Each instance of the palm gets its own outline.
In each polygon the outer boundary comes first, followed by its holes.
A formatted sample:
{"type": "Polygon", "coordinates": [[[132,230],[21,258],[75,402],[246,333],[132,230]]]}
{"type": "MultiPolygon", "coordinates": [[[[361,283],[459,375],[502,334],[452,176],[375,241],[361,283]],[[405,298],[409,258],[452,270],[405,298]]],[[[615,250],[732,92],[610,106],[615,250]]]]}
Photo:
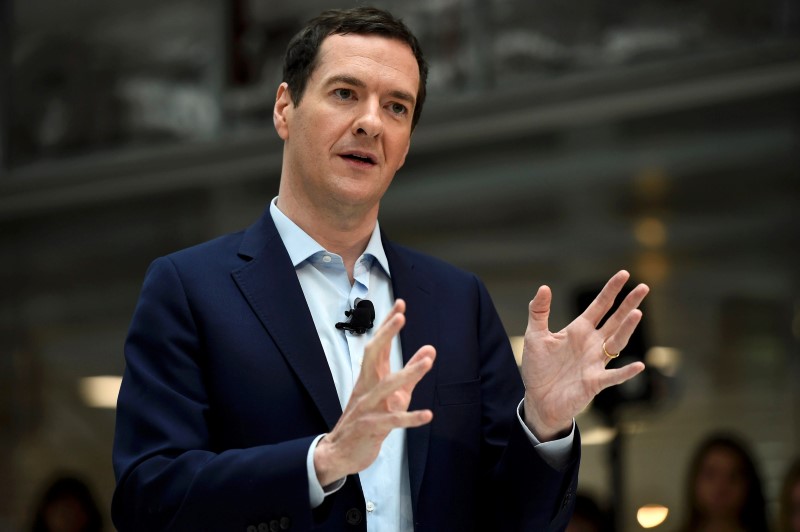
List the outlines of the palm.
{"type": "Polygon", "coordinates": [[[626,345],[642,314],[637,308],[649,290],[642,284],[631,291],[620,306],[601,327],[596,327],[608,311],[628,278],[627,272],[618,272],[607,284],[590,306],[564,329],[555,333],[549,331],[548,325],[551,297],[549,288],[541,287],[529,307],[529,320],[525,338],[522,362],[522,374],[526,390],[526,416],[530,424],[540,429],[542,433],[550,433],[566,426],[602,389],[624,382],[639,373],[644,368],[640,362],[617,369],[606,369],[606,363],[610,360],[603,352],[604,341],[609,352],[618,352],[626,345]]]}

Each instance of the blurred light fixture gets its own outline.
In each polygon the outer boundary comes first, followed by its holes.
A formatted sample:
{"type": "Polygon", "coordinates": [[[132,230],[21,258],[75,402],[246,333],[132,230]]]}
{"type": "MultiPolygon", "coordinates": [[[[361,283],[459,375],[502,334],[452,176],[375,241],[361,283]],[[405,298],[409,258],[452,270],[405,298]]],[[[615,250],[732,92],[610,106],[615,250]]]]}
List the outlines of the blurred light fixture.
{"type": "Polygon", "coordinates": [[[96,408],[116,408],[116,404],[122,380],[122,376],[95,376],[82,378],[79,384],[79,390],[84,403],[88,406],[96,408]]]}
{"type": "Polygon", "coordinates": [[[669,272],[669,263],[666,257],[660,252],[653,251],[643,253],[637,258],[636,265],[636,275],[647,282],[654,283],[662,281],[666,278],[669,272]]]}
{"type": "Polygon", "coordinates": [[[664,168],[657,166],[646,167],[639,171],[634,177],[634,188],[639,200],[650,201],[656,201],[661,200],[665,197],[669,187],[668,176],[664,168]]]}
{"type": "Polygon", "coordinates": [[[581,431],[581,445],[603,445],[612,441],[617,436],[617,429],[613,428],[600,426],[587,429],[586,431],[581,431]]]}
{"type": "Polygon", "coordinates": [[[637,512],[637,520],[641,527],[647,529],[656,527],[662,524],[667,518],[669,511],[669,509],[665,506],[657,504],[648,504],[639,508],[637,512]]]}
{"type": "Polygon", "coordinates": [[[637,241],[642,245],[651,248],[660,248],[666,243],[667,237],[667,230],[665,224],[660,219],[653,217],[644,217],[637,221],[634,227],[634,235],[637,241]]]}
{"type": "Polygon", "coordinates": [[[524,336],[512,336],[509,338],[511,345],[512,349],[517,365],[521,367],[521,360],[524,344],[524,336]]]}
{"type": "Polygon", "coordinates": [[[677,373],[681,364],[681,353],[678,349],[660,346],[654,346],[646,352],[644,362],[649,366],[659,370],[664,375],[668,377],[674,377],[677,373]]]}

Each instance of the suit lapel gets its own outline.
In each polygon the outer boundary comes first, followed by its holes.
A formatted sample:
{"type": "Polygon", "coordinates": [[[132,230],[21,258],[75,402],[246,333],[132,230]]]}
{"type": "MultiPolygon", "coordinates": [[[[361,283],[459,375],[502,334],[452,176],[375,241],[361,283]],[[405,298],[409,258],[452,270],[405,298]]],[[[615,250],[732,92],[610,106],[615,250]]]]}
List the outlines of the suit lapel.
{"type": "MultiPolygon", "coordinates": [[[[395,297],[404,299],[407,305],[406,316],[406,324],[400,334],[404,363],[408,361],[421,346],[429,344],[435,347],[438,339],[439,321],[432,285],[417,271],[410,257],[390,243],[383,234],[382,239],[391,272],[392,283],[395,297]]],[[[431,427],[427,425],[407,430],[409,473],[413,508],[415,513],[426,463],[431,427]]],[[[437,366],[434,362],[433,368],[417,385],[414,390],[409,410],[429,409],[433,410],[436,384],[437,366]]]]}
{"type": "MultiPolygon", "coordinates": [[[[295,271],[267,209],[259,221],[246,231],[238,254],[249,262],[231,274],[242,293],[308,392],[328,427],[331,431],[342,413],[332,376],[295,271]]],[[[393,246],[383,234],[382,239],[390,266],[394,295],[407,302],[406,325],[400,334],[405,364],[422,345],[437,345],[439,320],[432,285],[417,272],[409,256],[393,246]]],[[[430,424],[407,431],[408,455],[412,502],[415,512],[426,463],[430,433],[430,424]]],[[[410,406],[410,410],[433,409],[436,384],[436,363],[433,368],[415,387],[410,406]]]]}
{"type": "Polygon", "coordinates": [[[301,287],[292,263],[267,209],[261,219],[246,231],[238,255],[250,260],[242,267],[231,273],[242,293],[308,392],[331,431],[342,413],[332,376],[301,287]]]}

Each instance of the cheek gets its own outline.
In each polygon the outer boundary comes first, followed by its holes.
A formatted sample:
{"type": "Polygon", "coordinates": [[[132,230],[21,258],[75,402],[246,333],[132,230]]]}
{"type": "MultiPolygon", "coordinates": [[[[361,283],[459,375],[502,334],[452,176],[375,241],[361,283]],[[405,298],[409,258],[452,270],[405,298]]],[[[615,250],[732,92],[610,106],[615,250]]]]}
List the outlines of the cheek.
{"type": "Polygon", "coordinates": [[[328,150],[341,134],[342,124],[332,115],[319,105],[311,106],[312,102],[308,102],[309,107],[305,109],[299,108],[295,112],[296,119],[292,125],[290,132],[306,149],[311,148],[315,151],[328,150]]]}
{"type": "Polygon", "coordinates": [[[734,506],[741,507],[745,504],[747,497],[748,487],[746,481],[741,481],[735,485],[734,491],[732,497],[734,500],[734,506]]]}
{"type": "Polygon", "coordinates": [[[399,134],[396,139],[392,139],[385,147],[387,158],[391,160],[392,165],[399,169],[403,165],[410,146],[410,140],[408,136],[403,134],[399,134]]]}
{"type": "Polygon", "coordinates": [[[701,477],[697,481],[695,489],[696,495],[698,501],[705,504],[709,501],[710,495],[713,490],[713,484],[706,478],[701,477]]]}

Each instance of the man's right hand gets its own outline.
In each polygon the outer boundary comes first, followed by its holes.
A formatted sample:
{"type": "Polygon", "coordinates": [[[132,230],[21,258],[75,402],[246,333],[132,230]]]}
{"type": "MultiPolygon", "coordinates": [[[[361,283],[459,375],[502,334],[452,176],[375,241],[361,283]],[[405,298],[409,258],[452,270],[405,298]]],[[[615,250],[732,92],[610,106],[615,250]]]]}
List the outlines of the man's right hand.
{"type": "Polygon", "coordinates": [[[351,474],[355,474],[369,467],[377,457],[383,441],[392,429],[416,427],[431,422],[433,414],[430,410],[408,411],[412,393],[415,386],[431,368],[436,355],[434,347],[428,345],[421,347],[400,372],[391,373],[389,360],[392,341],[405,324],[405,302],[398,298],[386,319],[366,346],[360,375],[342,415],[333,430],[320,440],[314,452],[314,467],[321,485],[326,486],[351,474]]]}

